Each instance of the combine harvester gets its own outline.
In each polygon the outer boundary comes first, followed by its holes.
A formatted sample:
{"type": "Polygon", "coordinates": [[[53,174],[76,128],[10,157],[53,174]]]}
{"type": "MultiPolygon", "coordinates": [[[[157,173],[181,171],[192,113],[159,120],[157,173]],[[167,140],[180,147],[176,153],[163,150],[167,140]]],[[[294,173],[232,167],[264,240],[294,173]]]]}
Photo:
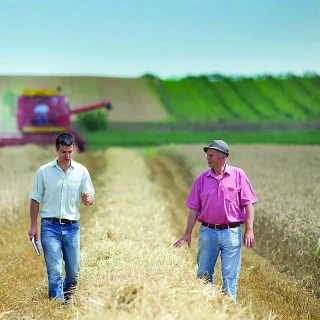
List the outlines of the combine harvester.
{"type": "Polygon", "coordinates": [[[45,145],[48,144],[54,145],[55,141],[56,135],[62,132],[68,132],[74,135],[76,146],[80,152],[84,152],[87,148],[87,142],[85,137],[78,134],[71,128],[70,115],[76,114],[101,108],[105,108],[110,111],[112,106],[110,101],[104,101],[94,104],[70,109],[68,96],[61,94],[61,88],[55,89],[27,89],[23,91],[22,95],[18,96],[17,103],[17,109],[16,116],[18,133],[0,133],[0,147],[9,146],[29,144],[45,145]]]}

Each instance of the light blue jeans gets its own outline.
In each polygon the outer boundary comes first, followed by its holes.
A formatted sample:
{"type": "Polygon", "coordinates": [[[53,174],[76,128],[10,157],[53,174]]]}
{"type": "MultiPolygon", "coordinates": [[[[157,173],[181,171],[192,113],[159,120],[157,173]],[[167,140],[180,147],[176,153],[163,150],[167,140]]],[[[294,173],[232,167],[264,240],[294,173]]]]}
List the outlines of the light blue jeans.
{"type": "Polygon", "coordinates": [[[78,282],[78,277],[80,269],[80,230],[79,221],[71,224],[60,224],[49,220],[41,219],[41,240],[47,269],[48,281],[48,294],[50,298],[65,300],[65,294],[73,291],[78,282]],[[65,278],[62,285],[62,263],[63,259],[65,263],[65,278]]]}
{"type": "Polygon", "coordinates": [[[197,260],[198,266],[197,277],[204,278],[210,283],[214,284],[214,269],[219,253],[221,257],[222,274],[223,280],[223,293],[229,294],[234,303],[236,299],[237,284],[240,271],[241,261],[242,234],[241,230],[241,226],[234,228],[230,228],[223,230],[216,230],[201,225],[199,233],[198,250],[197,260]]]}

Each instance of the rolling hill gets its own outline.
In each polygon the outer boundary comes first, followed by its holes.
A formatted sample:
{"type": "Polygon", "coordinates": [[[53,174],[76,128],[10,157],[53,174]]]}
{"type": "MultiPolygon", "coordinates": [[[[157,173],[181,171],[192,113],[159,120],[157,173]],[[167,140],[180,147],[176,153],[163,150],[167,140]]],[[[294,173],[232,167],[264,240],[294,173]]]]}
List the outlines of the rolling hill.
{"type": "Polygon", "coordinates": [[[130,130],[134,130],[135,125],[157,125],[156,130],[162,130],[162,126],[188,126],[233,125],[238,126],[243,124],[252,125],[258,124],[263,125],[278,124],[292,125],[314,123],[320,123],[320,76],[314,73],[301,76],[290,75],[282,76],[265,75],[254,77],[228,77],[216,74],[212,75],[193,76],[177,79],[161,79],[153,75],[145,75],[139,78],[123,78],[72,76],[0,76],[0,125],[2,129],[14,123],[15,103],[15,98],[24,88],[39,88],[44,87],[51,88],[62,87],[63,93],[69,95],[71,108],[110,99],[114,108],[108,115],[112,124],[125,128],[131,124],[130,130]]]}

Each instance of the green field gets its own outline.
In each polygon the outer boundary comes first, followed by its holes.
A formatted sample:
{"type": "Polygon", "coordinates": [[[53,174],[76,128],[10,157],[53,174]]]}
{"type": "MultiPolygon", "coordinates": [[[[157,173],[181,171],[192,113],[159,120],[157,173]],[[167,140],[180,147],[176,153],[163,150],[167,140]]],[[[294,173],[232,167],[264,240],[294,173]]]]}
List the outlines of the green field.
{"type": "Polygon", "coordinates": [[[254,77],[229,77],[218,75],[191,76],[180,79],[159,79],[154,76],[146,76],[150,86],[160,97],[169,114],[178,122],[184,121],[193,122],[255,122],[304,122],[320,120],[320,96],[319,89],[320,77],[316,74],[306,74],[302,76],[289,75],[279,76],[266,75],[254,77]]]}
{"type": "Polygon", "coordinates": [[[90,132],[84,133],[88,141],[89,150],[102,150],[108,147],[113,146],[134,147],[139,146],[143,147],[150,146],[155,146],[169,144],[191,144],[202,143],[206,146],[212,139],[221,139],[226,141],[231,144],[279,144],[300,145],[304,144],[311,145],[320,145],[320,131],[283,131],[255,132],[191,132],[181,131],[171,132],[149,131],[145,132],[105,131],[100,132],[90,132]]]}

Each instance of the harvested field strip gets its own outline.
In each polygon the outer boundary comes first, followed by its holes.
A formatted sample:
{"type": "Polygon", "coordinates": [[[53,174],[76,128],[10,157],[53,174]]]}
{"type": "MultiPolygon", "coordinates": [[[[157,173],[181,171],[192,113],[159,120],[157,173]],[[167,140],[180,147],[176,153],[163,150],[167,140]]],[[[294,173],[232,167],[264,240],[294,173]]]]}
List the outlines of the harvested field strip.
{"type": "Polygon", "coordinates": [[[157,181],[158,176],[148,167],[139,153],[132,150],[118,149],[110,149],[106,154],[107,170],[103,178],[106,182],[104,188],[99,191],[101,197],[99,208],[92,218],[92,223],[95,227],[87,233],[83,251],[83,283],[77,294],[77,299],[80,304],[79,310],[81,314],[90,314],[89,319],[103,318],[176,319],[207,318],[208,313],[220,319],[237,319],[248,318],[248,314],[244,314],[241,310],[222,303],[221,296],[213,289],[196,280],[194,276],[194,262],[192,254],[187,250],[175,250],[172,245],[178,233],[171,219],[171,199],[163,198],[163,185],[157,181]]]}

